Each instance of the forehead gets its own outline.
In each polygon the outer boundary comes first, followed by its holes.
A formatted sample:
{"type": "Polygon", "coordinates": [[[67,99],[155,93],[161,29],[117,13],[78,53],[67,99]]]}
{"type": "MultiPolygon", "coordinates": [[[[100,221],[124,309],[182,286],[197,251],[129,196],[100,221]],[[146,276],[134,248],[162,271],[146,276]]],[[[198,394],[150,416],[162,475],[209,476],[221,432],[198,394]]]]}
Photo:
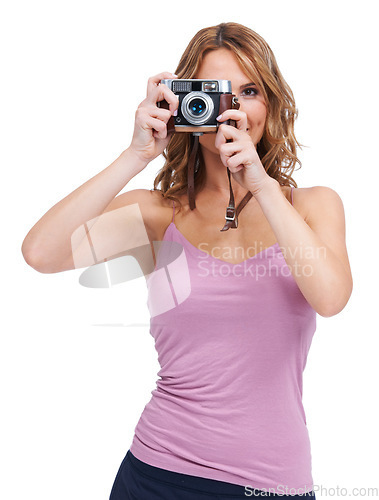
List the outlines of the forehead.
{"type": "Polygon", "coordinates": [[[244,72],[233,53],[229,49],[220,48],[222,49],[212,50],[205,54],[201,65],[195,77],[203,79],[212,78],[243,81],[248,81],[249,77],[244,72]]]}

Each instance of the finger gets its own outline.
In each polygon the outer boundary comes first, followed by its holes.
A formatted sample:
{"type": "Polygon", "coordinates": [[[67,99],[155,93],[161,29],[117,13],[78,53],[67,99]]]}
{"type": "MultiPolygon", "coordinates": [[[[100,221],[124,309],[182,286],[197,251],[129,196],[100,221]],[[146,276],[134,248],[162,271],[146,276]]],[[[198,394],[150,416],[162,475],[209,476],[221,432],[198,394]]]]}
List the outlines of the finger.
{"type": "Polygon", "coordinates": [[[226,159],[227,166],[231,168],[235,168],[239,166],[247,166],[252,164],[253,162],[249,156],[243,151],[241,151],[241,152],[230,157],[226,159]]]}
{"type": "Polygon", "coordinates": [[[223,124],[218,127],[218,130],[215,141],[215,147],[219,149],[221,145],[227,142],[227,140],[237,140],[239,137],[240,131],[234,127],[227,125],[223,124]]]}
{"type": "Polygon", "coordinates": [[[240,110],[231,109],[223,112],[217,119],[220,123],[226,121],[230,119],[236,121],[236,127],[237,129],[246,131],[247,129],[247,116],[245,112],[240,111],[240,110]]]}
{"type": "Polygon", "coordinates": [[[146,120],[145,125],[146,123],[146,127],[141,127],[147,129],[151,129],[153,132],[153,136],[161,139],[165,139],[167,136],[167,128],[166,123],[161,120],[149,116],[146,120]]]}
{"type": "Polygon", "coordinates": [[[168,110],[163,108],[159,108],[156,106],[149,106],[148,111],[149,115],[155,118],[157,118],[161,120],[167,124],[167,123],[172,115],[172,113],[168,110]]]}
{"type": "Polygon", "coordinates": [[[236,153],[237,153],[241,151],[241,144],[237,141],[238,142],[225,143],[221,145],[219,149],[220,153],[226,155],[224,156],[229,157],[236,153]]]}
{"type": "Polygon", "coordinates": [[[174,74],[170,72],[163,72],[149,78],[148,80],[147,87],[147,98],[153,90],[157,87],[162,79],[168,79],[177,78],[177,75],[174,74]]]}
{"type": "Polygon", "coordinates": [[[147,99],[149,103],[156,105],[156,103],[163,100],[167,101],[169,105],[169,109],[172,115],[177,109],[179,104],[178,96],[173,93],[165,84],[160,84],[154,89],[147,99]]]}

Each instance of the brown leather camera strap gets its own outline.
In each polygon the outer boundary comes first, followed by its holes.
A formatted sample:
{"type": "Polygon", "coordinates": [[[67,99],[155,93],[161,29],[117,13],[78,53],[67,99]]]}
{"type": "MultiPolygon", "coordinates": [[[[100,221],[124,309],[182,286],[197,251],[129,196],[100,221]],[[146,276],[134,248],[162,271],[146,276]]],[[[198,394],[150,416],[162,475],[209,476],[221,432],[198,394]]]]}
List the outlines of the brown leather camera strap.
{"type": "Polygon", "coordinates": [[[192,210],[196,208],[195,200],[194,187],[194,175],[196,162],[198,158],[199,135],[193,135],[193,143],[192,148],[189,159],[187,171],[187,191],[190,209],[192,210]]]}
{"type": "Polygon", "coordinates": [[[231,185],[230,175],[230,171],[231,170],[227,169],[228,176],[230,189],[230,197],[229,204],[226,210],[226,215],[225,217],[226,221],[224,227],[219,231],[224,231],[230,228],[238,228],[238,216],[241,211],[253,195],[249,190],[239,204],[237,208],[235,208],[234,196],[231,185]]]}

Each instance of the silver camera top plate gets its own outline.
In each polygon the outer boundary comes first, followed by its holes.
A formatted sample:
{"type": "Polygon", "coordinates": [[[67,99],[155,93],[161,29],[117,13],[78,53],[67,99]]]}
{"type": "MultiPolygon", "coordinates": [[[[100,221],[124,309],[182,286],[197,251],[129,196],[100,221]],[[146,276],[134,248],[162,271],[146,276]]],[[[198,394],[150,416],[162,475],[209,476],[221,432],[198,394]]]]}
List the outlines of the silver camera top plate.
{"type": "MultiPolygon", "coordinates": [[[[201,91],[206,92],[231,93],[232,93],[232,88],[230,80],[205,79],[162,79],[160,83],[168,86],[171,90],[173,89],[172,82],[176,82],[181,85],[186,83],[197,82],[203,82],[201,91]],[[215,89],[213,89],[208,85],[212,83],[216,83],[217,85],[215,89]],[[204,87],[208,86],[208,89],[204,87]]],[[[192,92],[191,88],[185,88],[184,86],[183,90],[178,91],[185,92],[192,92]]]]}

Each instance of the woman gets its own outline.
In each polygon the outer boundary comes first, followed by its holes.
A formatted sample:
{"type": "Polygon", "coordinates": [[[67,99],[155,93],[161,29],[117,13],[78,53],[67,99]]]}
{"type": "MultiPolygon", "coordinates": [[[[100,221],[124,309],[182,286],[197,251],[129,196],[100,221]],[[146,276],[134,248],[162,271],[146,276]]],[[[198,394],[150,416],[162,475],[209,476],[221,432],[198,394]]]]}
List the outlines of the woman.
{"type": "MultiPolygon", "coordinates": [[[[134,440],[119,468],[109,500],[153,499],[244,498],[258,495],[285,498],[314,496],[310,445],[302,399],[302,375],[316,325],[316,313],[328,318],[343,310],[352,292],[352,278],[346,249],[344,212],[341,199],[335,191],[326,187],[298,188],[292,176],[297,159],[294,129],[296,110],[292,92],[282,77],[271,49],[261,37],[249,28],[235,23],[224,23],[200,30],[189,43],[175,74],[165,72],[149,79],[146,99],[138,106],[132,143],[114,163],[54,206],[29,232],[22,247],[26,261],[40,272],[56,272],[75,268],[70,236],[85,222],[105,213],[122,222],[121,209],[138,203],[149,240],[180,243],[185,253],[163,271],[161,250],[155,257],[156,266],[147,278],[152,331],[161,364],[157,386],[135,429],[134,440]],[[167,132],[167,123],[178,109],[178,99],[160,79],[177,78],[228,79],[241,107],[221,113],[217,133],[206,133],[199,138],[199,152],[195,180],[196,207],[188,205],[188,166],[194,138],[191,134],[167,132]],[[154,190],[133,190],[114,197],[137,174],[162,152],[166,161],[154,182],[154,190]],[[226,231],[221,230],[232,186],[239,226],[226,231]],[[53,227],[62,227],[60,234],[50,235],[53,227]],[[156,106],[165,99],[170,109],[156,106]],[[234,119],[236,127],[223,123],[234,119]]],[[[120,236],[108,228],[106,235],[108,257],[117,253],[108,246],[120,236]]]]}

